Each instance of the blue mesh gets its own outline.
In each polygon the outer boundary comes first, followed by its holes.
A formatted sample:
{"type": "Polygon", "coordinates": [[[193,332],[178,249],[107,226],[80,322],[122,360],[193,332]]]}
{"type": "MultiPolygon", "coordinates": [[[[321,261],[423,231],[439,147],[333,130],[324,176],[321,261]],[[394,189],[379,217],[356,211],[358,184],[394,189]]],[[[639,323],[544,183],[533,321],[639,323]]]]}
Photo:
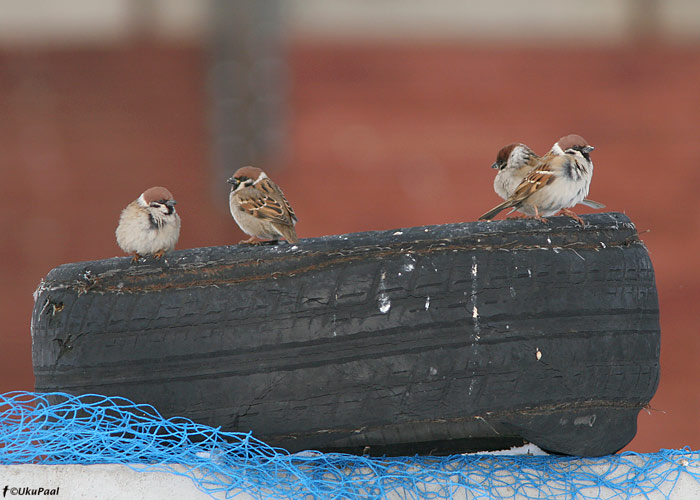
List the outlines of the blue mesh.
{"type": "Polygon", "coordinates": [[[164,418],[150,405],[136,404],[124,398],[95,395],[74,396],[62,393],[9,392],[0,396],[0,464],[84,464],[101,463],[124,464],[138,470],[166,471],[190,477],[203,492],[233,498],[243,491],[257,498],[278,498],[371,499],[388,497],[402,499],[448,499],[458,493],[470,499],[546,498],[551,499],[627,499],[637,495],[661,494],[668,498],[683,472],[700,483],[700,453],[689,450],[665,450],[650,454],[624,453],[612,456],[588,459],[547,456],[522,456],[458,455],[446,457],[422,457],[374,458],[349,455],[312,453],[292,454],[259,441],[249,433],[226,432],[181,418],[164,418]]]}

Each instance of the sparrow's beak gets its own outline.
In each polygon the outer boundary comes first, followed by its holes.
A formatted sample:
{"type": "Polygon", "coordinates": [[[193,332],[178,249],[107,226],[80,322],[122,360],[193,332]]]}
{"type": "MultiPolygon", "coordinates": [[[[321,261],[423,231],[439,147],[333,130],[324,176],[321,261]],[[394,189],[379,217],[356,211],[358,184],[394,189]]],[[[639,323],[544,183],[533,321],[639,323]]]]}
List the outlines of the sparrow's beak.
{"type": "Polygon", "coordinates": [[[589,153],[595,149],[595,147],[588,145],[583,148],[582,151],[587,154],[588,153],[589,153]]]}
{"type": "Polygon", "coordinates": [[[167,200],[165,203],[165,205],[171,208],[178,203],[174,200],[167,200]]]}
{"type": "Polygon", "coordinates": [[[235,185],[237,181],[238,180],[234,177],[232,177],[227,180],[227,183],[235,185]]]}
{"type": "Polygon", "coordinates": [[[494,162],[491,166],[491,168],[496,169],[500,169],[500,164],[498,162],[494,162]]]}

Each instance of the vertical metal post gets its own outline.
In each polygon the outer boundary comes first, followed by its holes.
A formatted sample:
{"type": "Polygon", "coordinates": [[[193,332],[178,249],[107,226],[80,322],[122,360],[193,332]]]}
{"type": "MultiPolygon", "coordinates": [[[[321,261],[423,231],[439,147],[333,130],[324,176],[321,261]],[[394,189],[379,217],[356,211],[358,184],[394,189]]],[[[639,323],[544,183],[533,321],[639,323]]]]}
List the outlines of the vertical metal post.
{"type": "Polygon", "coordinates": [[[281,117],[286,73],[282,58],[282,20],[280,0],[212,0],[211,40],[211,59],[208,74],[209,93],[211,105],[210,122],[213,135],[214,191],[218,199],[221,193],[229,191],[225,180],[238,168],[249,164],[269,168],[264,164],[279,151],[283,130],[281,117]]]}
{"type": "Polygon", "coordinates": [[[660,36],[660,10],[661,6],[659,0],[631,0],[630,7],[630,26],[632,39],[639,42],[654,41],[660,36]]]}

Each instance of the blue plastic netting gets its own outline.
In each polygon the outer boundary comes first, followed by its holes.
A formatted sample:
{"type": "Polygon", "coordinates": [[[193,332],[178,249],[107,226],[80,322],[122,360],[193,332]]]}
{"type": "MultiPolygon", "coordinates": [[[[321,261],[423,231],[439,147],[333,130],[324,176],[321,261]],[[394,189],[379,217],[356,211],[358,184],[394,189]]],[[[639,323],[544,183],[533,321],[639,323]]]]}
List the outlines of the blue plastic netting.
{"type": "Polygon", "coordinates": [[[512,498],[583,499],[626,499],[637,495],[662,494],[667,499],[681,475],[687,475],[700,482],[700,453],[687,450],[663,450],[658,453],[642,455],[630,452],[594,459],[546,456],[500,456],[478,455],[439,457],[372,458],[341,454],[293,454],[269,446],[246,433],[229,433],[182,418],[165,419],[150,405],[136,404],[124,398],[93,395],[74,396],[62,393],[42,394],[26,392],[10,392],[0,396],[0,464],[82,464],[105,463],[127,464],[136,469],[166,471],[190,477],[202,491],[232,499],[243,492],[258,498],[305,498],[350,499],[356,498],[445,499],[458,495],[470,499],[512,498]]]}

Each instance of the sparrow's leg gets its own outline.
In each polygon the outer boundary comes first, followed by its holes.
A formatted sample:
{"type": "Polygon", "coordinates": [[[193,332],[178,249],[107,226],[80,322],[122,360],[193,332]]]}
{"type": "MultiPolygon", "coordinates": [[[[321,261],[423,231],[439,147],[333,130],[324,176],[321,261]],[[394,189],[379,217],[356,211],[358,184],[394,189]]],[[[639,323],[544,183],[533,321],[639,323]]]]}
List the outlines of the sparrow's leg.
{"type": "Polygon", "coordinates": [[[534,207],[535,213],[534,218],[541,222],[545,223],[549,223],[549,221],[547,219],[540,215],[538,209],[536,205],[534,207]]]}
{"type": "Polygon", "coordinates": [[[572,211],[568,209],[562,209],[561,212],[565,215],[572,218],[576,221],[583,227],[586,225],[582,218],[572,211]]]}
{"type": "Polygon", "coordinates": [[[160,250],[153,254],[154,258],[159,259],[161,259],[165,253],[165,250],[160,250]]]}
{"type": "Polygon", "coordinates": [[[133,255],[131,261],[133,263],[137,263],[138,261],[141,257],[137,252],[133,252],[133,255]]]}

